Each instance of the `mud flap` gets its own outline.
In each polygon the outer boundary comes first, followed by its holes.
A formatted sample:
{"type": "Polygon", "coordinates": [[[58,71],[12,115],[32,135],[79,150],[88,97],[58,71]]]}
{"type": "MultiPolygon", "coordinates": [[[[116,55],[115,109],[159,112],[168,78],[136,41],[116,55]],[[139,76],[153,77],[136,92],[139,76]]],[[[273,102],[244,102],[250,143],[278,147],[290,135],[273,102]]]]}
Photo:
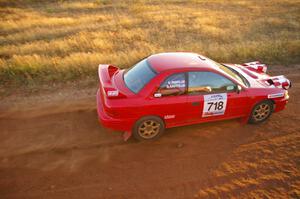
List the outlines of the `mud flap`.
{"type": "Polygon", "coordinates": [[[245,116],[247,117],[243,117],[239,119],[240,124],[245,125],[243,124],[247,124],[250,116],[245,116]]]}
{"type": "Polygon", "coordinates": [[[123,133],[123,140],[126,141],[131,137],[132,132],[128,131],[127,131],[123,133]]]}

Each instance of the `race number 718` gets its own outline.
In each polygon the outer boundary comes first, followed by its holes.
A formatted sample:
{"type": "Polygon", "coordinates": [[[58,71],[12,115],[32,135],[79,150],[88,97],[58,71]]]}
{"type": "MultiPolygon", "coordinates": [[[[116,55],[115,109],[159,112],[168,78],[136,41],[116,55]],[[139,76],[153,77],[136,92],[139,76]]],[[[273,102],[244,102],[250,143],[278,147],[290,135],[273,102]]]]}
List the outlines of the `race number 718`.
{"type": "Polygon", "coordinates": [[[204,105],[202,115],[202,117],[207,117],[211,116],[224,115],[226,109],[227,99],[227,93],[220,93],[222,94],[218,94],[204,95],[204,105]]]}
{"type": "Polygon", "coordinates": [[[206,103],[209,105],[208,111],[212,110],[210,109],[212,108],[214,110],[222,110],[223,108],[223,106],[224,102],[222,101],[218,101],[220,102],[210,102],[206,103]]]}

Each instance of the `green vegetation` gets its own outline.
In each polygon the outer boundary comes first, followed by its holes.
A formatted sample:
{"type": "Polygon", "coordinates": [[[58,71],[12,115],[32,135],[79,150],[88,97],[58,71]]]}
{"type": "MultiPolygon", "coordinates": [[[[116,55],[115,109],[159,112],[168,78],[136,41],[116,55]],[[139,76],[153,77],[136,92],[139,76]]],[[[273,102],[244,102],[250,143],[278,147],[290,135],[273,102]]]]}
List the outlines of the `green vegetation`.
{"type": "Polygon", "coordinates": [[[97,76],[97,66],[101,63],[112,63],[122,68],[126,68],[138,60],[152,53],[171,51],[190,51],[199,53],[221,62],[232,62],[241,63],[257,59],[269,64],[288,64],[299,63],[300,41],[300,0],[294,0],[237,0],[233,1],[215,0],[171,0],[167,1],[151,0],[138,0],[125,2],[109,0],[70,1],[64,0],[50,0],[46,1],[30,0],[0,0],[0,80],[1,86],[35,84],[74,80],[87,77],[97,76]]]}

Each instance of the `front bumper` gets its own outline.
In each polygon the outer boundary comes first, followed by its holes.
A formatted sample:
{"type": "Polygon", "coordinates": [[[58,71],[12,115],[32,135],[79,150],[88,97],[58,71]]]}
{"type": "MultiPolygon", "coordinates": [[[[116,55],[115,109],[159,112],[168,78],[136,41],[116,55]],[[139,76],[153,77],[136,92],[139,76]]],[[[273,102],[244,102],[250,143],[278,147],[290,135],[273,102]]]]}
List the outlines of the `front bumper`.
{"type": "Polygon", "coordinates": [[[282,99],[280,100],[275,100],[275,105],[274,112],[278,112],[281,111],[285,109],[286,105],[288,102],[288,100],[286,99],[282,99]]]}

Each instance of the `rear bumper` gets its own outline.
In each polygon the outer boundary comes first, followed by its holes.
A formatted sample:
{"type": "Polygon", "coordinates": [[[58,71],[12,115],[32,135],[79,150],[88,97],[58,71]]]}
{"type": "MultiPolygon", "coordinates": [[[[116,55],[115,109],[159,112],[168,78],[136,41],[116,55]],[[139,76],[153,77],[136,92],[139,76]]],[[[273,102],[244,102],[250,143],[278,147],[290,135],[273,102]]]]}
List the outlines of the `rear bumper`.
{"type": "Polygon", "coordinates": [[[99,121],[104,127],[109,128],[114,130],[125,131],[131,131],[132,127],[133,121],[125,119],[120,119],[114,118],[108,115],[104,109],[100,94],[100,90],[98,89],[96,98],[97,102],[97,109],[98,119],[99,121]]]}

